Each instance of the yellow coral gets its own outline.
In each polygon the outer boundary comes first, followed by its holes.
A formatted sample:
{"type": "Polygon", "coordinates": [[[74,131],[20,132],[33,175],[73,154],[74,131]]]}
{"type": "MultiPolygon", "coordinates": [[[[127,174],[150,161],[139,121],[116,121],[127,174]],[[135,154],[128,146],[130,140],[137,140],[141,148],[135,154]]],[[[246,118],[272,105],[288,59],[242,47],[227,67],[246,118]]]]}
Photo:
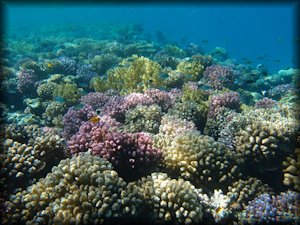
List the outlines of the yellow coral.
{"type": "Polygon", "coordinates": [[[117,68],[112,69],[108,71],[108,86],[119,91],[123,94],[126,94],[134,92],[140,92],[145,91],[150,88],[157,88],[163,85],[162,80],[160,76],[161,68],[159,64],[145,57],[141,56],[133,55],[133,56],[122,61],[117,68]]]}
{"type": "Polygon", "coordinates": [[[65,83],[57,86],[54,91],[53,94],[54,97],[58,97],[62,100],[60,101],[64,101],[67,103],[73,104],[77,103],[81,95],[80,94],[80,90],[75,83],[65,83]]]}
{"type": "Polygon", "coordinates": [[[202,65],[200,60],[197,60],[197,58],[186,58],[186,59],[180,62],[177,67],[176,70],[181,73],[184,74],[184,80],[187,81],[198,81],[201,77],[203,73],[204,70],[204,66],[202,65]]]}

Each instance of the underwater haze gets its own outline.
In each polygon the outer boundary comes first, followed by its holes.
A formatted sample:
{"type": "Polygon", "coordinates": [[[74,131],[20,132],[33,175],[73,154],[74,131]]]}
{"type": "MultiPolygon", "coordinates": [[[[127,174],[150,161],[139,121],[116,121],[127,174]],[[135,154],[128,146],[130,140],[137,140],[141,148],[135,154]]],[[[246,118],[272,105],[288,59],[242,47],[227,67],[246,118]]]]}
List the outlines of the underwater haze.
{"type": "Polygon", "coordinates": [[[194,4],[132,4],[62,5],[53,3],[38,5],[5,4],[5,22],[2,53],[1,88],[3,98],[0,104],[0,140],[2,144],[0,150],[0,224],[7,225],[71,225],[143,224],[154,225],[213,225],[224,224],[247,225],[273,224],[300,225],[300,114],[299,105],[300,69],[294,62],[300,39],[295,32],[295,6],[291,4],[272,5],[194,4]]]}
{"type": "Polygon", "coordinates": [[[31,5],[7,5],[6,9],[7,23],[7,30],[15,26],[29,26],[32,28],[36,26],[62,24],[89,24],[106,23],[121,24],[140,23],[148,34],[155,38],[156,31],[161,31],[168,40],[176,42],[182,47],[192,42],[199,45],[206,51],[210,51],[216,46],[224,48],[227,50],[231,57],[240,60],[244,60],[254,65],[261,64],[265,65],[271,72],[284,68],[295,66],[296,60],[296,54],[295,50],[299,42],[299,37],[296,36],[296,5],[292,4],[246,4],[230,4],[215,4],[211,5],[201,4],[136,4],[112,5],[108,4],[87,6],[83,5],[76,6],[43,5],[37,6],[31,5]]]}

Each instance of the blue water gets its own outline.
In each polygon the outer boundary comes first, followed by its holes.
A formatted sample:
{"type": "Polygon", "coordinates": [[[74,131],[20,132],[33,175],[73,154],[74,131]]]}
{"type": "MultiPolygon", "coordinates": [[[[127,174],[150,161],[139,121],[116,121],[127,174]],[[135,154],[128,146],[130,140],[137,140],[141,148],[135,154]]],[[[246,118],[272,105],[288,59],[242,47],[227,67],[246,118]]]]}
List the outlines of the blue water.
{"type": "Polygon", "coordinates": [[[146,34],[149,34],[155,41],[155,33],[160,30],[168,40],[176,42],[182,47],[192,42],[201,46],[205,52],[209,52],[216,47],[223,47],[228,51],[230,58],[234,58],[243,63],[243,60],[251,61],[254,68],[258,64],[266,65],[270,73],[272,73],[284,68],[295,67],[295,50],[299,42],[299,37],[296,36],[296,25],[295,4],[267,5],[260,4],[258,5],[253,4],[233,5],[227,4],[223,5],[183,4],[158,5],[160,4],[136,5],[125,4],[123,5],[60,5],[56,4],[46,5],[26,5],[8,4],[5,8],[6,18],[5,22],[8,30],[16,26],[20,27],[24,26],[33,29],[38,26],[61,24],[85,24],[108,23],[121,24],[138,23],[142,24],[146,34]]]}

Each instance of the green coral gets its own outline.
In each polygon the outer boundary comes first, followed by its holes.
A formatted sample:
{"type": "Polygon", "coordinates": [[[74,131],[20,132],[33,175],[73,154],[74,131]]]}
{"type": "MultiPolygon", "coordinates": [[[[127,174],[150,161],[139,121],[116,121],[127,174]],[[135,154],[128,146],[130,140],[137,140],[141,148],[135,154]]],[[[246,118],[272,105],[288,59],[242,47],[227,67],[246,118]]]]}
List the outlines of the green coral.
{"type": "Polygon", "coordinates": [[[119,91],[123,94],[128,94],[134,92],[140,92],[145,91],[150,88],[157,88],[163,86],[163,81],[160,76],[161,68],[159,64],[149,59],[142,56],[133,55],[133,56],[122,61],[117,68],[112,69],[107,72],[108,78],[108,84],[110,87],[119,91]]]}
{"type": "Polygon", "coordinates": [[[190,181],[195,185],[199,185],[208,189],[220,188],[224,185],[229,183],[238,176],[238,169],[235,157],[232,153],[232,151],[223,144],[215,141],[211,137],[202,135],[197,131],[189,131],[175,137],[170,146],[162,147],[163,157],[163,164],[170,173],[178,175],[183,178],[190,181]]]}
{"type": "Polygon", "coordinates": [[[155,105],[145,106],[138,105],[136,108],[128,110],[125,115],[125,123],[126,123],[124,127],[125,130],[131,132],[145,132],[154,133],[152,134],[158,133],[161,118],[163,114],[162,115],[161,109],[158,105],[154,104],[155,105]]]}
{"type": "Polygon", "coordinates": [[[207,117],[208,107],[206,103],[200,104],[195,103],[197,102],[191,101],[182,101],[174,104],[174,105],[168,112],[168,114],[174,115],[186,120],[194,122],[199,130],[203,130],[205,126],[206,119],[207,117]]]}
{"type": "Polygon", "coordinates": [[[120,58],[111,53],[107,53],[107,54],[96,55],[92,60],[91,58],[90,64],[91,64],[93,69],[99,74],[101,74],[101,75],[106,73],[108,69],[109,69],[115,65],[120,61],[120,58]]]}
{"type": "Polygon", "coordinates": [[[94,90],[96,92],[104,92],[108,90],[110,88],[108,84],[107,80],[108,79],[104,76],[100,77],[95,77],[90,80],[90,88],[94,90]]]}
{"type": "Polygon", "coordinates": [[[57,84],[53,82],[49,81],[49,82],[44,83],[38,86],[40,87],[37,88],[37,92],[38,96],[42,98],[43,99],[52,99],[54,90],[55,90],[58,85],[59,84],[57,84]]]}
{"type": "Polygon", "coordinates": [[[186,58],[180,62],[177,66],[176,70],[181,73],[184,74],[184,80],[187,81],[197,81],[202,77],[204,69],[204,67],[201,63],[201,60],[197,57],[194,57],[190,58],[186,58]]]}
{"type": "Polygon", "coordinates": [[[63,127],[63,116],[66,112],[68,109],[67,105],[64,103],[53,101],[54,102],[50,102],[47,106],[44,113],[42,114],[42,118],[44,119],[46,124],[50,125],[54,125],[59,127],[63,127]]]}
{"type": "Polygon", "coordinates": [[[64,84],[59,84],[55,89],[53,93],[53,97],[58,97],[63,99],[66,103],[67,104],[76,104],[81,96],[80,91],[81,93],[81,89],[77,87],[78,86],[74,83],[62,83],[64,84]]]}
{"type": "Polygon", "coordinates": [[[166,45],[164,50],[167,55],[173,56],[179,58],[185,57],[186,53],[185,51],[181,49],[177,46],[176,45],[172,45],[168,44],[169,45],[166,45]]]}

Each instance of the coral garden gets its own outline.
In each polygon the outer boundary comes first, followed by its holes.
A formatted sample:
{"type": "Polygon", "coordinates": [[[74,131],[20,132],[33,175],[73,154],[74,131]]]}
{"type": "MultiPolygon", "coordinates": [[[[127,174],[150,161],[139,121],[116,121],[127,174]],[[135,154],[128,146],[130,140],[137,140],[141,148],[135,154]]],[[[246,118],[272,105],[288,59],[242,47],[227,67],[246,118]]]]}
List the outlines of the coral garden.
{"type": "Polygon", "coordinates": [[[299,70],[295,67],[269,74],[264,68],[245,65],[231,58],[225,49],[217,47],[210,52],[204,53],[198,44],[190,44],[184,47],[172,42],[149,40],[138,25],[101,25],[77,26],[82,32],[74,36],[73,29],[66,27],[44,27],[38,31],[30,31],[27,35],[17,32],[5,37],[6,41],[2,80],[1,127],[1,192],[0,201],[1,224],[162,224],[300,224],[300,139],[298,102],[299,70]],[[87,35],[90,29],[94,31],[92,35],[87,35]]]}

